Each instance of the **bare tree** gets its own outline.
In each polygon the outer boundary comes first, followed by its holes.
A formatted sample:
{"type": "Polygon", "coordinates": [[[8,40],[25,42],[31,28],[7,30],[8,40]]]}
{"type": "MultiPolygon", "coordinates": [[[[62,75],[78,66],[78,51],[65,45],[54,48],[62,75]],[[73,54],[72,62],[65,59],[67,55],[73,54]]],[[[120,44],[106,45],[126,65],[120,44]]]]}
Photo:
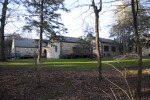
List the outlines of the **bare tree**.
{"type": "Polygon", "coordinates": [[[99,9],[95,4],[95,2],[96,1],[92,0],[92,6],[94,10],[95,16],[95,27],[96,41],[96,48],[98,63],[98,68],[99,76],[99,80],[103,79],[102,78],[102,74],[101,69],[102,71],[101,57],[99,46],[99,13],[101,12],[102,8],[102,0],[100,0],[100,4],[99,7],[100,5],[99,9]]]}
{"type": "Polygon", "coordinates": [[[138,27],[137,21],[138,7],[138,0],[136,0],[136,2],[133,0],[131,0],[132,9],[133,19],[134,29],[135,35],[135,39],[137,48],[138,58],[138,77],[137,92],[137,100],[141,100],[141,84],[142,78],[141,80],[142,76],[142,58],[141,45],[139,40],[138,27]],[[136,9],[135,7],[136,4],[136,9]]]}
{"type": "MultiPolygon", "coordinates": [[[[5,48],[4,41],[4,31],[6,18],[6,14],[7,10],[8,0],[5,0],[3,4],[2,12],[2,16],[0,20],[1,24],[0,31],[0,61],[4,61],[7,59],[5,59],[4,46],[5,48]]],[[[1,3],[2,3],[2,2],[1,1],[1,3]]]]}

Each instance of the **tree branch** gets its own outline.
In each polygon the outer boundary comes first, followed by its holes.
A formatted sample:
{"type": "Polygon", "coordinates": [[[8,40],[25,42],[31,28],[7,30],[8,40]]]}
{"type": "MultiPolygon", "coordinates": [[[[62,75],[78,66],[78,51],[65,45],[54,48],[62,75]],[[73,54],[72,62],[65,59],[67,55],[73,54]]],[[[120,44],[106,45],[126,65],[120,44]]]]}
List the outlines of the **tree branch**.
{"type": "Polygon", "coordinates": [[[137,18],[138,11],[138,7],[139,9],[138,4],[138,0],[136,0],[136,4],[137,8],[136,12],[136,16],[137,18]]]}
{"type": "Polygon", "coordinates": [[[84,11],[86,12],[81,13],[79,17],[76,18],[82,17],[82,15],[86,13],[90,10],[90,5],[88,9],[89,10],[84,11]]]}
{"type": "Polygon", "coordinates": [[[121,0],[113,0],[115,1],[103,2],[104,3],[111,3],[116,2],[121,0]]]}
{"type": "Polygon", "coordinates": [[[98,11],[99,13],[102,9],[102,0],[100,0],[100,7],[98,11]]]}
{"type": "Polygon", "coordinates": [[[91,15],[92,13],[93,15],[93,12],[91,13],[85,17],[84,17],[82,25],[77,29],[73,30],[75,31],[80,29],[80,27],[81,29],[84,24],[85,20],[85,19],[91,15]]]}
{"type": "Polygon", "coordinates": [[[95,2],[96,1],[92,0],[92,4],[94,11],[95,13],[97,9],[97,7],[95,6],[95,2]]]}

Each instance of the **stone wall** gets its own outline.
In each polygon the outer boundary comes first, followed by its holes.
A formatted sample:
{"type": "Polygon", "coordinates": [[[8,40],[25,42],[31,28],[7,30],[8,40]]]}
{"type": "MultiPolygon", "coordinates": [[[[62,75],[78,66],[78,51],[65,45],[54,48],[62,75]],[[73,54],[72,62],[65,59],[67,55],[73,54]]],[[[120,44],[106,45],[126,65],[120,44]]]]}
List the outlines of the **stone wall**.
{"type": "Polygon", "coordinates": [[[116,56],[120,54],[119,51],[119,47],[118,46],[114,44],[102,43],[102,52],[103,56],[110,56],[108,55],[112,56],[116,56]],[[109,51],[104,51],[104,46],[108,46],[109,47],[109,51]],[[115,51],[112,51],[112,47],[115,47],[115,51]]]}
{"type": "MultiPolygon", "coordinates": [[[[100,50],[103,57],[115,56],[120,55],[119,49],[118,45],[106,43],[100,43],[100,47],[101,45],[100,50]],[[104,51],[104,47],[107,46],[108,46],[109,50],[108,48],[108,51],[104,51]],[[115,51],[112,51],[112,46],[115,47],[115,51]]],[[[94,54],[96,54],[96,48],[94,48],[93,51],[94,54]]]]}
{"type": "Polygon", "coordinates": [[[73,47],[76,47],[77,43],[73,43],[61,42],[60,46],[61,48],[61,54],[63,55],[68,54],[72,54],[73,52],[73,47]]]}
{"type": "Polygon", "coordinates": [[[15,49],[15,53],[20,54],[20,56],[33,56],[33,57],[38,54],[38,49],[36,48],[28,48],[18,47],[13,48],[15,49]]]}
{"type": "Polygon", "coordinates": [[[45,48],[47,51],[47,58],[51,58],[58,59],[60,55],[60,43],[58,42],[54,42],[56,43],[49,43],[47,48],[45,48]]]}

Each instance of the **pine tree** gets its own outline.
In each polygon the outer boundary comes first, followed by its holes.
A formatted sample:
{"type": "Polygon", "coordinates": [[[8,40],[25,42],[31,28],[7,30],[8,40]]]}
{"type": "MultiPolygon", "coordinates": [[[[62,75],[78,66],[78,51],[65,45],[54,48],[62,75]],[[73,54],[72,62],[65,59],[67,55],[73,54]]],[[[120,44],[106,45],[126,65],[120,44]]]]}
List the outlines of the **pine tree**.
{"type": "Polygon", "coordinates": [[[65,8],[63,2],[64,4],[64,0],[23,0],[23,3],[25,7],[26,7],[29,14],[29,15],[30,16],[26,17],[27,25],[25,25],[23,29],[26,30],[32,31],[33,30],[38,31],[36,32],[41,34],[40,35],[38,49],[38,56],[37,63],[40,63],[41,54],[42,50],[42,40],[43,32],[46,36],[51,37],[52,34],[60,34],[62,32],[66,32],[67,29],[63,27],[65,26],[60,22],[61,16],[62,15],[57,12],[60,10],[67,11],[69,10],[65,8]]]}

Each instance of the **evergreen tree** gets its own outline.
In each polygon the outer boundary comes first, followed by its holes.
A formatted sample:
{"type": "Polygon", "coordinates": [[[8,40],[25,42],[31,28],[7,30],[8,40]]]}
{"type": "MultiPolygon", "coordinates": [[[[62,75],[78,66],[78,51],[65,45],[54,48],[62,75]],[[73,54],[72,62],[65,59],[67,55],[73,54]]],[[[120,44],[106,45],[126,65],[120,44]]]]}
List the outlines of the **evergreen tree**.
{"type": "Polygon", "coordinates": [[[44,32],[46,36],[51,37],[52,34],[60,34],[62,31],[63,33],[67,31],[67,29],[63,27],[65,26],[60,22],[61,17],[61,13],[60,15],[59,10],[68,11],[64,6],[64,0],[23,0],[23,3],[26,8],[27,8],[27,13],[28,11],[29,15],[30,16],[26,17],[27,24],[26,22],[27,26],[26,24],[23,29],[26,30],[33,31],[31,30],[36,30],[38,34],[39,33],[40,33],[39,44],[39,51],[38,56],[37,63],[40,63],[41,54],[42,50],[41,51],[42,47],[42,37],[44,32]]]}

